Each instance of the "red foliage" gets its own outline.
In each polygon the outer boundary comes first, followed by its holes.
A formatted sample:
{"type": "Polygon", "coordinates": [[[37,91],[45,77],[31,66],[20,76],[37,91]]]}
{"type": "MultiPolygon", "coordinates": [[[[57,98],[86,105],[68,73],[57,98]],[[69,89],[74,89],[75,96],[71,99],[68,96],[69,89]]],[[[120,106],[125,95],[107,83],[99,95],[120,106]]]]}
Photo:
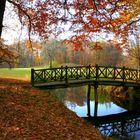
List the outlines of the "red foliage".
{"type": "MultiPolygon", "coordinates": [[[[69,30],[73,31],[75,39],[70,41],[75,43],[75,47],[78,48],[82,45],[80,37],[81,38],[86,35],[85,39],[89,38],[93,38],[93,33],[98,32],[106,32],[115,34],[119,39],[121,37],[122,43],[126,43],[129,31],[135,29],[135,23],[140,20],[138,16],[140,12],[139,8],[140,2],[131,0],[113,0],[109,1],[103,0],[63,0],[65,1],[59,0],[44,0],[40,1],[40,0],[36,1],[32,0],[15,0],[13,4],[18,8],[18,12],[22,23],[26,23],[30,29],[29,31],[34,34],[36,34],[45,39],[53,35],[57,36],[61,33],[68,30],[64,25],[69,23],[71,26],[69,30]]],[[[10,1],[12,0],[7,0],[10,1]]]]}

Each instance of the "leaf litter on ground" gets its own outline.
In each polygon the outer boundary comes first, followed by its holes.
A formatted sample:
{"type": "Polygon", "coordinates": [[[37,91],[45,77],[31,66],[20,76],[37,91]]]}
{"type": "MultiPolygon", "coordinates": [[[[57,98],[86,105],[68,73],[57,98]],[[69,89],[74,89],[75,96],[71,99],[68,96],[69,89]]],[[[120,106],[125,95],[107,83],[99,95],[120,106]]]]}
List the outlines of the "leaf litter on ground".
{"type": "Polygon", "coordinates": [[[12,79],[8,79],[0,78],[0,140],[101,140],[105,139],[101,133],[90,124],[85,122],[82,118],[80,118],[73,112],[67,109],[63,104],[58,101],[45,91],[40,90],[32,87],[29,82],[12,79]]]}

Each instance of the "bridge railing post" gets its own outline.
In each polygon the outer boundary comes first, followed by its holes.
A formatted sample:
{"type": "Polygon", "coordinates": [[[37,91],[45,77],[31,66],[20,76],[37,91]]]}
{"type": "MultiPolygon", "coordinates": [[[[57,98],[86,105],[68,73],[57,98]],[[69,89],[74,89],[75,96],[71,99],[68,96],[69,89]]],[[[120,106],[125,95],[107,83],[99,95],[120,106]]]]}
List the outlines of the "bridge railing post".
{"type": "Polygon", "coordinates": [[[99,78],[98,73],[99,75],[99,67],[97,63],[95,67],[96,69],[96,80],[97,82],[99,78]]]}
{"type": "Polygon", "coordinates": [[[91,65],[89,65],[88,68],[88,79],[90,79],[90,77],[91,65]]]}
{"type": "Polygon", "coordinates": [[[113,74],[113,78],[115,81],[116,77],[116,67],[113,67],[113,72],[114,70],[113,74]]]}
{"type": "Polygon", "coordinates": [[[34,69],[32,67],[31,72],[31,85],[34,86],[34,69]]]}
{"type": "Polygon", "coordinates": [[[76,79],[79,79],[79,73],[78,75],[79,68],[77,66],[76,71],[76,79]]]}
{"type": "Polygon", "coordinates": [[[47,71],[43,70],[42,73],[43,71],[43,80],[46,81],[46,77],[45,72],[47,71]]]}
{"type": "Polygon", "coordinates": [[[136,70],[136,83],[138,80],[138,70],[136,70]]]}
{"type": "Polygon", "coordinates": [[[61,66],[61,74],[60,79],[62,82],[63,78],[63,66],[61,66]]]}
{"type": "Polygon", "coordinates": [[[138,81],[140,81],[140,69],[138,69],[138,81]]]}
{"type": "Polygon", "coordinates": [[[65,70],[65,83],[68,84],[68,67],[66,65],[65,70]]]}
{"type": "Polygon", "coordinates": [[[123,73],[122,77],[123,75],[122,79],[123,77],[123,83],[125,80],[125,67],[123,65],[122,71],[123,73]]]}

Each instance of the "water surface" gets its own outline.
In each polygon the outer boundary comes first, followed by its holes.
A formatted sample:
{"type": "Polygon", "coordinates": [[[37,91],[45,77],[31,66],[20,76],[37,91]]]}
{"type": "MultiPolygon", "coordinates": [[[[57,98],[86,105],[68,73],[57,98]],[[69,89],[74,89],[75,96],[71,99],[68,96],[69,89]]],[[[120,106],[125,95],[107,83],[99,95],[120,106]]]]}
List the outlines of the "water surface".
{"type": "Polygon", "coordinates": [[[98,104],[95,104],[94,97],[94,88],[92,88],[90,95],[90,103],[89,101],[90,109],[88,113],[88,111],[87,96],[88,86],[85,86],[81,87],[69,88],[59,89],[49,90],[49,91],[51,95],[56,97],[59,101],[63,102],[66,107],[71,110],[75,112],[79,117],[88,118],[90,113],[91,120],[92,119],[91,123],[93,123],[94,127],[96,127],[106,136],[114,136],[114,139],[119,140],[140,140],[140,113],[136,111],[139,111],[137,110],[132,110],[132,104],[131,107],[131,111],[135,112],[133,113],[127,113],[130,115],[128,115],[124,113],[130,111],[129,110],[129,106],[128,104],[126,108],[119,105],[118,105],[112,101],[111,97],[110,97],[106,94],[101,93],[101,90],[98,90],[98,104]],[[110,122],[108,121],[104,122],[104,116],[109,116],[110,118],[109,117],[110,122]],[[96,119],[97,117],[98,121],[98,123],[100,118],[102,119],[101,124],[97,123],[99,124],[94,123],[94,121],[97,122],[96,119]],[[117,118],[118,119],[113,121],[113,118],[117,118]],[[118,129],[114,128],[118,126],[118,129]],[[125,114],[122,116],[122,112],[123,113],[125,114]],[[135,131],[133,132],[128,132],[130,131],[135,131]],[[120,114],[121,114],[121,115],[117,115],[120,114]]]}

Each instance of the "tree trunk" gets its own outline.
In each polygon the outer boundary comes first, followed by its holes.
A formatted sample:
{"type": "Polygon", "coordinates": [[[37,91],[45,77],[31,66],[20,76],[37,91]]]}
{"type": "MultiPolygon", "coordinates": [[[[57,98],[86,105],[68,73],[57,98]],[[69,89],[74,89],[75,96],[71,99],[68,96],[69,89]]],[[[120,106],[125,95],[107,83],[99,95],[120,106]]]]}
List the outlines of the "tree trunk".
{"type": "Polygon", "coordinates": [[[52,68],[52,58],[50,61],[50,68],[52,68]]]}
{"type": "Polygon", "coordinates": [[[4,12],[5,10],[6,0],[0,0],[0,39],[2,34],[3,22],[4,12]]]}

